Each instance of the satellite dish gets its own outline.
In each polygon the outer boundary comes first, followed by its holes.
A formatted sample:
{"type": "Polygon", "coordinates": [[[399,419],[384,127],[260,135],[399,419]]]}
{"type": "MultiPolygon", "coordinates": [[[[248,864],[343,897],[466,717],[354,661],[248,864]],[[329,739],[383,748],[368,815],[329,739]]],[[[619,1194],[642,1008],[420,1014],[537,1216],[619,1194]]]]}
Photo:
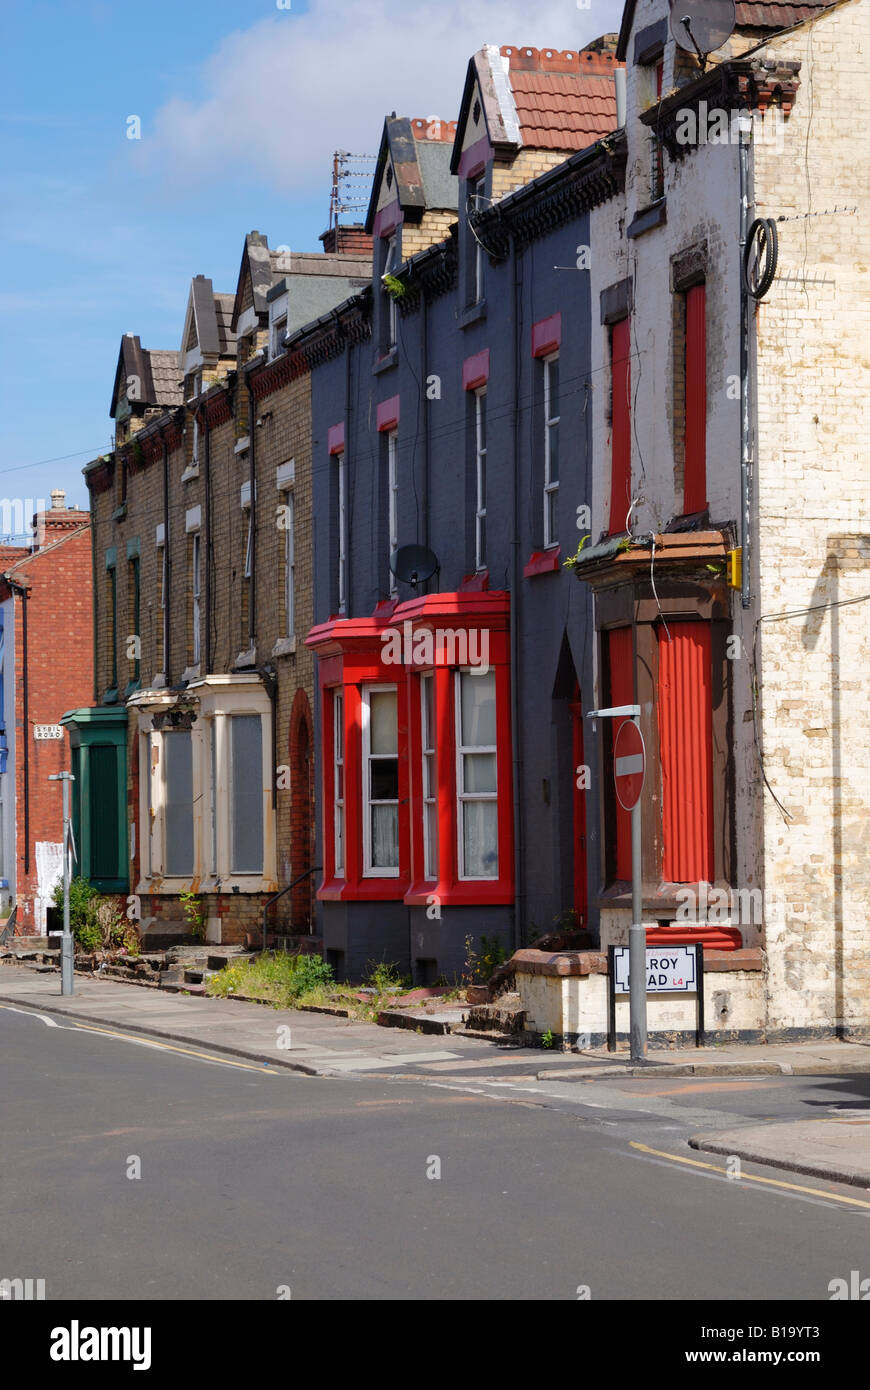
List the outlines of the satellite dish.
{"type": "Polygon", "coordinates": [[[415,544],[400,546],[390,557],[390,569],[397,579],[414,587],[426,581],[441,570],[436,554],[427,547],[415,544]]]}
{"type": "Polygon", "coordinates": [[[703,67],[708,55],[724,45],[733,31],[736,23],[736,13],[735,0],[670,0],[670,30],[678,46],[697,55],[703,67]]]}

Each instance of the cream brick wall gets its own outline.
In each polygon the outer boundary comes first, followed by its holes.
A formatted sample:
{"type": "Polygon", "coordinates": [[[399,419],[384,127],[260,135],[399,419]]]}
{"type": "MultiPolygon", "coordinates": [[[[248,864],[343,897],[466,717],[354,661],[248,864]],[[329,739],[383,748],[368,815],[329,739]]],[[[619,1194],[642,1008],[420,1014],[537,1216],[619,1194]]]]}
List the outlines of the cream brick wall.
{"type": "Polygon", "coordinates": [[[500,198],[531,181],[538,176],[563,163],[571,151],[562,152],[529,148],[520,150],[515,159],[509,163],[494,162],[492,170],[492,200],[500,198]]]}
{"type": "MultiPolygon", "coordinates": [[[[778,276],[758,311],[758,565],[764,615],[845,601],[870,593],[870,451],[867,440],[867,403],[870,391],[870,154],[866,132],[870,115],[866,70],[870,49],[870,4],[855,0],[769,47],[779,57],[801,61],[800,85],[781,154],[772,146],[758,146],[755,158],[756,215],[778,218],[849,205],[858,212],[781,222],[778,276]]],[[[866,691],[870,652],[870,605],[860,603],[780,621],[762,622],[759,643],[761,734],[767,778],[791,818],[785,819],[769,794],[764,795],[765,890],[781,899],[780,921],[767,935],[769,1019],[771,1027],[844,1025],[854,1030],[870,1030],[870,711],[866,691]]]]}
{"type": "Polygon", "coordinates": [[[449,211],[429,210],[424,213],[419,226],[408,222],[403,223],[401,235],[402,257],[406,260],[421,251],[445,239],[448,235],[450,226],[457,221],[457,211],[449,211]]]}

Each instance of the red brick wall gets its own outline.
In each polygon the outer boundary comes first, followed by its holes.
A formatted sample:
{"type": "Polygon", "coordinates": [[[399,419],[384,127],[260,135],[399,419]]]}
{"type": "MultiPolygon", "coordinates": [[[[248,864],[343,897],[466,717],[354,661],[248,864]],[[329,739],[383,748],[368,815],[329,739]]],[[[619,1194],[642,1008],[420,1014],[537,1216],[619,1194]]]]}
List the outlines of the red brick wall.
{"type": "Polygon", "coordinates": [[[57,724],[65,711],[91,703],[93,684],[92,572],[90,526],[89,521],[55,545],[57,533],[47,526],[43,548],[18,568],[17,577],[30,582],[30,597],[15,599],[15,758],[17,855],[16,932],[29,935],[36,928],[34,900],[37,894],[36,842],[62,842],[62,785],[48,781],[49,775],[69,768],[69,740],[35,740],[32,728],[38,724],[57,724]],[[24,727],[24,668],[22,604],[28,604],[28,728],[24,727]],[[29,865],[26,871],[24,753],[25,739],[29,752],[29,865]]]}

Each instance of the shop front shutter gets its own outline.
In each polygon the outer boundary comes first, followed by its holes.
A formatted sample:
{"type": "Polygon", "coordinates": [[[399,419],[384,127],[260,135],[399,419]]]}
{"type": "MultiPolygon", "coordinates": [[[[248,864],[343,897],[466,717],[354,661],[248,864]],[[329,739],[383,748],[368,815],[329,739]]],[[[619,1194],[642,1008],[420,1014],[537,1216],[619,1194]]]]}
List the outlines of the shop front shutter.
{"type": "Polygon", "coordinates": [[[83,866],[83,870],[91,879],[113,879],[119,876],[117,755],[118,751],[114,745],[96,744],[91,746],[88,757],[89,767],[90,828],[91,860],[90,866],[83,866]]]}

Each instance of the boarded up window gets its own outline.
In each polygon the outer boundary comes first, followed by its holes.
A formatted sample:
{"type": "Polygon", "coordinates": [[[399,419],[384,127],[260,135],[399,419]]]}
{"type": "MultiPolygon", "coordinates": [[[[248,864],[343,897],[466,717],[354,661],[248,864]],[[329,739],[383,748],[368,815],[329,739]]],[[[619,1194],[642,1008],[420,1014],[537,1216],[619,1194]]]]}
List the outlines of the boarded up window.
{"type": "Polygon", "coordinates": [[[190,731],[173,731],[165,734],[163,741],[165,762],[165,837],[166,873],[170,876],[189,877],[193,872],[193,810],[192,743],[190,731]]]}
{"type": "Polygon", "coordinates": [[[242,715],[231,718],[232,767],[232,871],[238,873],[263,873],[263,793],[261,716],[242,715]]]}
{"type": "Polygon", "coordinates": [[[89,779],[91,842],[90,876],[94,878],[114,879],[118,873],[118,816],[117,751],[113,745],[92,745],[89,752],[89,779]]]}
{"type": "Polygon", "coordinates": [[[686,294],[685,377],[685,472],[684,513],[689,514],[703,510],[707,506],[706,451],[706,393],[707,389],[705,307],[705,285],[701,283],[691,287],[686,294]]]}
{"type": "Polygon", "coordinates": [[[710,624],[703,622],[669,622],[670,640],[662,627],[658,630],[659,658],[658,715],[662,786],[663,877],[666,882],[684,883],[713,882],[714,869],[713,847],[712,744],[712,653],[710,624]]]}
{"type": "Polygon", "coordinates": [[[613,324],[611,331],[612,434],[611,496],[609,529],[610,535],[624,532],[630,503],[631,481],[631,428],[630,409],[631,387],[630,354],[630,319],[627,317],[613,324]]]}

